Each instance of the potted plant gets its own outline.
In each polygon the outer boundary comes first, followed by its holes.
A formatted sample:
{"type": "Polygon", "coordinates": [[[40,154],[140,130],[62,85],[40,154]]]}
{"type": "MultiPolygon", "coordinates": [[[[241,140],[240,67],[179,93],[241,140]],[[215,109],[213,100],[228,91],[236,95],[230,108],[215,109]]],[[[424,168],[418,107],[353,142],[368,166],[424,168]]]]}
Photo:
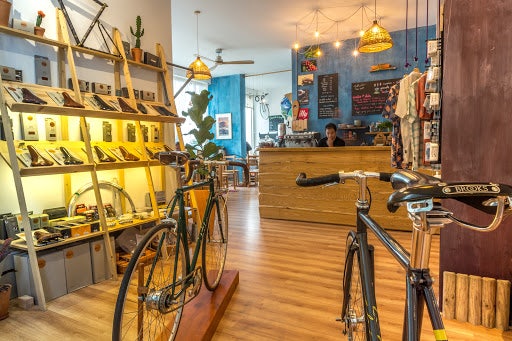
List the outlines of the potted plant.
{"type": "Polygon", "coordinates": [[[191,144],[187,143],[185,147],[190,154],[191,158],[198,158],[204,160],[217,160],[222,158],[222,154],[220,152],[220,147],[210,140],[214,139],[214,135],[211,130],[216,120],[212,117],[205,114],[207,108],[209,103],[212,98],[209,91],[203,89],[199,95],[193,92],[188,92],[191,96],[192,106],[185,112],[184,110],[182,113],[184,117],[189,117],[195,123],[196,127],[187,133],[187,135],[192,134],[195,138],[195,143],[191,144]]]}
{"type": "Polygon", "coordinates": [[[11,2],[10,2],[6,0],[0,0],[0,25],[3,26],[8,26],[9,22],[11,7],[12,6],[11,2]]]}
{"type": "Polygon", "coordinates": [[[391,121],[383,121],[378,124],[377,127],[379,130],[380,131],[387,132],[391,131],[391,130],[393,126],[391,121]]]}
{"type": "Polygon", "coordinates": [[[135,61],[140,63],[142,59],[142,52],[140,39],[144,34],[144,30],[141,26],[141,18],[139,14],[136,18],[136,28],[134,32],[134,28],[130,26],[130,30],[132,35],[136,38],[135,43],[135,47],[131,49],[132,56],[134,60],[135,61]]]}
{"type": "MultiPolygon", "coordinates": [[[[10,299],[11,289],[11,284],[0,284],[0,321],[8,317],[8,312],[10,299]]],[[[1,244],[0,249],[0,277],[11,270],[3,271],[2,262],[6,258],[10,251],[10,244],[12,240],[10,237],[1,244]]]]}
{"type": "Polygon", "coordinates": [[[44,12],[40,10],[38,10],[36,21],[34,29],[34,34],[38,35],[39,36],[44,36],[45,28],[41,27],[42,20],[45,16],[44,12]]]}

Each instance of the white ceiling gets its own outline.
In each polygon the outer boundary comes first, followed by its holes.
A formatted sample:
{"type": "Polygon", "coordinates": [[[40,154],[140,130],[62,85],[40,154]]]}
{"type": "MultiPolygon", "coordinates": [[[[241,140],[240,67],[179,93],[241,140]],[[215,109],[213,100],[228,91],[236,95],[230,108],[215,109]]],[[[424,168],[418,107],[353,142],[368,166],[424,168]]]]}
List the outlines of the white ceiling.
{"type": "MultiPolygon", "coordinates": [[[[219,65],[212,73],[214,77],[235,74],[262,74],[291,69],[291,49],[296,38],[296,27],[299,22],[299,39],[303,45],[314,44],[314,40],[303,41],[313,33],[317,21],[313,15],[316,9],[332,20],[325,19],[322,15],[318,16],[319,31],[327,31],[332,34],[323,34],[320,42],[335,41],[337,33],[340,40],[357,37],[362,24],[366,29],[374,18],[375,1],[345,0],[261,0],[257,1],[241,0],[171,0],[172,14],[173,62],[187,67],[196,55],[196,19],[195,10],[200,10],[199,18],[199,54],[215,60],[217,48],[224,48],[222,56],[224,61],[252,59],[256,62],[252,65],[219,65]],[[359,8],[363,5],[367,6],[363,16],[359,8]],[[329,30],[328,25],[334,25],[329,30]],[[305,28],[310,24],[311,28],[305,28]]],[[[377,0],[377,18],[388,31],[403,30],[406,26],[406,1],[388,0],[377,0]]],[[[425,26],[427,3],[429,8],[429,25],[436,22],[437,0],[409,0],[408,27],[414,27],[416,23],[416,3],[418,3],[418,26],[425,26]]],[[[291,91],[291,73],[274,73],[264,79],[272,82],[285,81],[289,82],[291,91]]],[[[211,67],[215,63],[203,59],[211,67]]],[[[265,87],[267,82],[263,81],[261,86],[265,87]]]]}

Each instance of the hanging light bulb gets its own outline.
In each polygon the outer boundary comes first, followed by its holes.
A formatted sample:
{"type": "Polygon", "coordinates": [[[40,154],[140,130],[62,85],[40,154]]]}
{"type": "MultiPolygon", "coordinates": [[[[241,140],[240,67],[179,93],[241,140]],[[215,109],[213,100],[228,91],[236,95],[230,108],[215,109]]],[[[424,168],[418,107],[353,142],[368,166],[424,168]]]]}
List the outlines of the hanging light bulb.
{"type": "Polygon", "coordinates": [[[354,57],[357,57],[359,55],[359,51],[356,49],[354,49],[352,53],[354,57]]]}
{"type": "Polygon", "coordinates": [[[364,13],[365,9],[363,4],[361,7],[361,30],[359,32],[360,37],[362,37],[363,36],[365,32],[363,28],[364,13]]]}
{"type": "Polygon", "coordinates": [[[186,74],[186,77],[189,78],[193,77],[195,79],[204,80],[211,79],[211,73],[207,65],[200,59],[199,52],[199,40],[198,36],[199,36],[198,32],[199,30],[198,17],[201,12],[197,9],[194,13],[196,16],[196,38],[197,56],[195,60],[189,65],[189,69],[186,74]]]}
{"type": "Polygon", "coordinates": [[[298,40],[298,24],[296,24],[296,37],[294,45],[294,48],[297,52],[300,46],[298,40]]]}
{"type": "Polygon", "coordinates": [[[380,52],[388,49],[393,46],[393,42],[391,37],[388,31],[378,24],[376,17],[377,14],[376,9],[376,0],[375,1],[375,19],[372,25],[363,35],[360,40],[359,44],[358,51],[364,53],[371,53],[380,52]]]}
{"type": "Polygon", "coordinates": [[[337,49],[341,46],[341,42],[339,40],[339,22],[336,22],[337,29],[336,40],[334,44],[335,48],[337,48],[337,49]]]}

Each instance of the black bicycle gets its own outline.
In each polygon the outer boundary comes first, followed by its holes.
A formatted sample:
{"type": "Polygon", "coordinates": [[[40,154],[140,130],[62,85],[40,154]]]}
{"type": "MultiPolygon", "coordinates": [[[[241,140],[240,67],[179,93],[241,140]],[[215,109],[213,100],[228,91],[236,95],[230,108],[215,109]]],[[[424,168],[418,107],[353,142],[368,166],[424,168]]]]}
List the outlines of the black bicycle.
{"type": "Polygon", "coordinates": [[[199,294],[203,281],[208,290],[213,291],[218,287],[223,271],[227,252],[228,234],[228,218],[226,202],[223,191],[217,188],[216,167],[227,163],[220,161],[209,161],[189,160],[186,153],[177,151],[159,152],[160,163],[172,166],[176,170],[178,185],[175,195],[168,206],[167,218],[146,233],[134,251],[121,283],[114,314],[112,340],[174,340],[177,334],[184,306],[199,294]],[[187,216],[185,210],[185,194],[196,189],[206,188],[208,193],[201,225],[195,238],[187,230],[187,216]],[[189,170],[187,178],[181,176],[181,169],[188,164],[201,167],[207,172],[206,179],[191,185],[181,185],[188,182],[192,174],[189,170]],[[171,218],[176,210],[178,214],[178,220],[171,218]]]}
{"type": "Polygon", "coordinates": [[[491,183],[445,183],[434,177],[408,170],[401,170],[394,173],[384,173],[357,171],[347,173],[343,172],[308,179],[302,172],[295,181],[300,186],[313,186],[337,183],[343,183],[348,179],[357,181],[358,187],[356,231],[349,231],[347,238],[343,285],[343,300],[340,321],[345,324],[344,332],[350,340],[382,340],[381,336],[375,292],[374,265],[373,247],[368,244],[367,231],[369,228],[406,271],[406,306],[402,340],[419,341],[424,308],[426,304],[436,341],[448,340],[432,285],[434,280],[430,277],[429,260],[432,234],[445,225],[453,222],[463,227],[478,231],[491,231],[496,229],[504,218],[512,213],[511,203],[512,187],[507,185],[491,183]],[[389,211],[393,213],[402,205],[406,207],[413,226],[412,235],[412,248],[410,253],[370,217],[371,193],[367,185],[368,178],[377,178],[382,181],[390,182],[395,190],[388,199],[387,206],[389,211]],[[494,215],[493,221],[487,226],[478,226],[458,219],[434,199],[446,199],[451,198],[470,205],[480,210],[494,215]]]}

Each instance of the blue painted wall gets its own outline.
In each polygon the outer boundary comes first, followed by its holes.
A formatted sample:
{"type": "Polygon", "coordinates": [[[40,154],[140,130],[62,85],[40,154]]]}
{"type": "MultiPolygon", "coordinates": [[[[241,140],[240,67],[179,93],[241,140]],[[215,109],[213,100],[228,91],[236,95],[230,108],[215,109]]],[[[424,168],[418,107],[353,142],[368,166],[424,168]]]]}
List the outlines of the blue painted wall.
{"type": "MultiPolygon", "coordinates": [[[[314,85],[302,87],[309,90],[309,105],[301,106],[309,108],[308,130],[320,132],[323,136],[325,125],[330,122],[339,123],[352,123],[354,119],[361,119],[364,125],[377,121],[383,120],[380,114],[361,116],[352,116],[351,109],[351,83],[399,78],[412,71],[413,67],[418,67],[422,73],[425,69],[427,31],[426,27],[420,27],[418,31],[418,51],[416,55],[416,29],[407,30],[408,50],[408,62],[412,65],[407,68],[404,67],[406,60],[406,30],[390,32],[395,45],[390,49],[379,53],[365,54],[359,54],[356,58],[352,54],[360,39],[352,39],[344,41],[342,46],[337,50],[332,43],[319,45],[324,54],[316,59],[318,70],[314,72],[300,72],[301,61],[305,60],[304,55],[293,50],[291,51],[293,80],[292,89],[293,98],[297,99],[297,75],[314,73],[314,85]],[[317,107],[318,99],[317,95],[318,75],[330,74],[338,72],[338,95],[340,114],[338,118],[324,119],[318,119],[317,107]],[[371,65],[386,63],[394,65],[398,69],[376,72],[369,72],[371,65]],[[413,61],[417,54],[418,62],[413,61]]],[[[428,39],[435,39],[435,26],[428,26],[428,39]]]]}
{"type": "Polygon", "coordinates": [[[213,78],[208,88],[213,97],[209,104],[208,115],[215,117],[216,114],[223,113],[231,113],[232,125],[232,139],[228,140],[221,140],[213,139],[216,144],[225,148],[227,155],[237,155],[245,158],[246,152],[245,111],[245,77],[242,75],[230,75],[232,76],[217,77],[213,78]]]}

